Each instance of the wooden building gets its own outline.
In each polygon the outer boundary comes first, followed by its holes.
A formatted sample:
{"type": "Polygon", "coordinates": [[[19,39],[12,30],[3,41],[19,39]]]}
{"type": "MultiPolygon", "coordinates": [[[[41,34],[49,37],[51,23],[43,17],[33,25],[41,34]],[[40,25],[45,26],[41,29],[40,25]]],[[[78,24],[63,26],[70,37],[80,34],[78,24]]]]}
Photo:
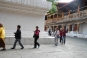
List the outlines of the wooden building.
{"type": "Polygon", "coordinates": [[[47,28],[51,28],[54,32],[54,28],[57,27],[61,28],[62,27],[66,28],[68,31],[67,35],[71,36],[75,36],[83,38],[87,38],[87,30],[86,32],[87,28],[87,0],[75,0],[67,4],[65,4],[65,5],[60,7],[59,9],[58,7],[58,12],[55,13],[50,15],[47,15],[47,19],[45,23],[46,30],[47,28]]]}

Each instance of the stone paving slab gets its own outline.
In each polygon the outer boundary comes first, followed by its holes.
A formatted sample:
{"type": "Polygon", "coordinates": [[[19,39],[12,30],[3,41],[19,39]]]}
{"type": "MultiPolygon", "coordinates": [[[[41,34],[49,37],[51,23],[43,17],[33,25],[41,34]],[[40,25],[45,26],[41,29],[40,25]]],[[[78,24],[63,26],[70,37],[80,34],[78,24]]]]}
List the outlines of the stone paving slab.
{"type": "Polygon", "coordinates": [[[5,51],[0,51],[0,58],[87,58],[87,40],[83,39],[71,38],[67,38],[67,41],[65,45],[63,45],[59,43],[59,45],[57,46],[53,45],[55,44],[47,45],[41,45],[40,48],[33,49],[33,47],[32,49],[33,45],[24,45],[25,48],[24,49],[20,49],[20,46],[18,45],[17,44],[16,49],[13,50],[9,49],[13,46],[11,45],[6,45],[7,50],[5,51]]]}

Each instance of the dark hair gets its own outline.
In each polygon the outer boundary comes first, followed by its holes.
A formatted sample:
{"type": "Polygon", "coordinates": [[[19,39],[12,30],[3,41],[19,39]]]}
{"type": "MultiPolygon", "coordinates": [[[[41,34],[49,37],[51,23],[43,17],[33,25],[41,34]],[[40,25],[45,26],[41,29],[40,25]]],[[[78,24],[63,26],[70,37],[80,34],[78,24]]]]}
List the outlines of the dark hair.
{"type": "Polygon", "coordinates": [[[36,28],[39,28],[37,25],[36,28]]]}
{"type": "Polygon", "coordinates": [[[20,29],[22,27],[19,25],[16,26],[20,29]]]}
{"type": "Polygon", "coordinates": [[[0,22],[0,27],[4,27],[3,26],[0,22]]]}

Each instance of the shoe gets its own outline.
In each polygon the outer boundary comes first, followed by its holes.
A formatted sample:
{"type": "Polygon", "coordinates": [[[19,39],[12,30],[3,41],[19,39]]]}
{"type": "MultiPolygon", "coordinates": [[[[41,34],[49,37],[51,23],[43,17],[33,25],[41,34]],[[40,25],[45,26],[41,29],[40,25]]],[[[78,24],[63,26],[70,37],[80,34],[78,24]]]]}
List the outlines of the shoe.
{"type": "Polygon", "coordinates": [[[14,49],[16,48],[12,48],[10,49],[14,49]]]}
{"type": "Polygon", "coordinates": [[[3,49],[0,51],[5,51],[7,49],[3,49]]]}
{"type": "Polygon", "coordinates": [[[33,47],[34,50],[36,47],[33,47]]]}
{"type": "Polygon", "coordinates": [[[56,44],[55,45],[56,47],[56,44]]]}
{"type": "Polygon", "coordinates": [[[38,49],[40,46],[41,45],[38,45],[38,49]]]}
{"type": "Polygon", "coordinates": [[[58,44],[55,44],[55,46],[58,46],[58,44]]]}
{"type": "Polygon", "coordinates": [[[58,46],[58,44],[55,45],[58,46]]]}
{"type": "Polygon", "coordinates": [[[64,44],[65,46],[65,43],[64,44]]]}
{"type": "Polygon", "coordinates": [[[20,48],[23,49],[24,49],[24,47],[20,48]]]}

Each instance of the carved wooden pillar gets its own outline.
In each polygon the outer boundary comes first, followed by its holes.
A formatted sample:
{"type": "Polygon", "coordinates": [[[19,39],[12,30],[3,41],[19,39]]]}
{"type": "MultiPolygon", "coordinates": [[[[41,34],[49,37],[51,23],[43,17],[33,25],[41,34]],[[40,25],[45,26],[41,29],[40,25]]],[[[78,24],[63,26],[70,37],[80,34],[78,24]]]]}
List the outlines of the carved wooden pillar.
{"type": "Polygon", "coordinates": [[[74,24],[72,24],[72,31],[74,31],[74,24]]]}
{"type": "Polygon", "coordinates": [[[48,25],[48,30],[50,28],[48,25]]]}
{"type": "Polygon", "coordinates": [[[64,18],[64,13],[62,11],[62,18],[64,18]]]}
{"type": "Polygon", "coordinates": [[[52,23],[54,20],[54,15],[52,15],[52,23]]]}
{"type": "Polygon", "coordinates": [[[79,27],[80,23],[77,23],[77,33],[79,33],[79,27]]]}
{"type": "Polygon", "coordinates": [[[46,29],[44,30],[47,31],[48,30],[48,26],[45,26],[46,29]]]}
{"type": "Polygon", "coordinates": [[[54,13],[53,15],[53,20],[54,18],[54,13]]]}
{"type": "Polygon", "coordinates": [[[68,13],[69,19],[70,17],[70,9],[68,13]]]}
{"type": "Polygon", "coordinates": [[[49,20],[49,16],[47,16],[47,20],[49,20]]]}
{"type": "Polygon", "coordinates": [[[57,14],[57,22],[58,20],[58,12],[57,14]]]}
{"type": "Polygon", "coordinates": [[[51,27],[53,27],[52,31],[54,31],[54,25],[51,27]]]}
{"type": "Polygon", "coordinates": [[[61,28],[64,28],[64,24],[60,25],[63,27],[61,28]]]}
{"type": "Polygon", "coordinates": [[[78,6],[78,17],[80,17],[80,6],[78,6]]]}
{"type": "Polygon", "coordinates": [[[59,29],[58,26],[60,25],[57,25],[58,30],[59,29]]]}
{"type": "Polygon", "coordinates": [[[57,14],[57,20],[58,18],[58,12],[57,14]]]}
{"type": "Polygon", "coordinates": [[[68,24],[68,34],[70,31],[70,24],[68,24]]]}
{"type": "Polygon", "coordinates": [[[80,11],[80,6],[78,6],[78,14],[80,11]]]}
{"type": "Polygon", "coordinates": [[[86,17],[87,15],[87,9],[86,11],[86,17]]]}
{"type": "Polygon", "coordinates": [[[45,24],[49,23],[48,22],[48,15],[47,17],[46,15],[47,19],[45,24]]]}
{"type": "Polygon", "coordinates": [[[45,31],[49,30],[48,29],[48,26],[45,25],[44,30],[45,31]]]}
{"type": "Polygon", "coordinates": [[[48,17],[47,15],[47,19],[48,21],[48,17]]]}

